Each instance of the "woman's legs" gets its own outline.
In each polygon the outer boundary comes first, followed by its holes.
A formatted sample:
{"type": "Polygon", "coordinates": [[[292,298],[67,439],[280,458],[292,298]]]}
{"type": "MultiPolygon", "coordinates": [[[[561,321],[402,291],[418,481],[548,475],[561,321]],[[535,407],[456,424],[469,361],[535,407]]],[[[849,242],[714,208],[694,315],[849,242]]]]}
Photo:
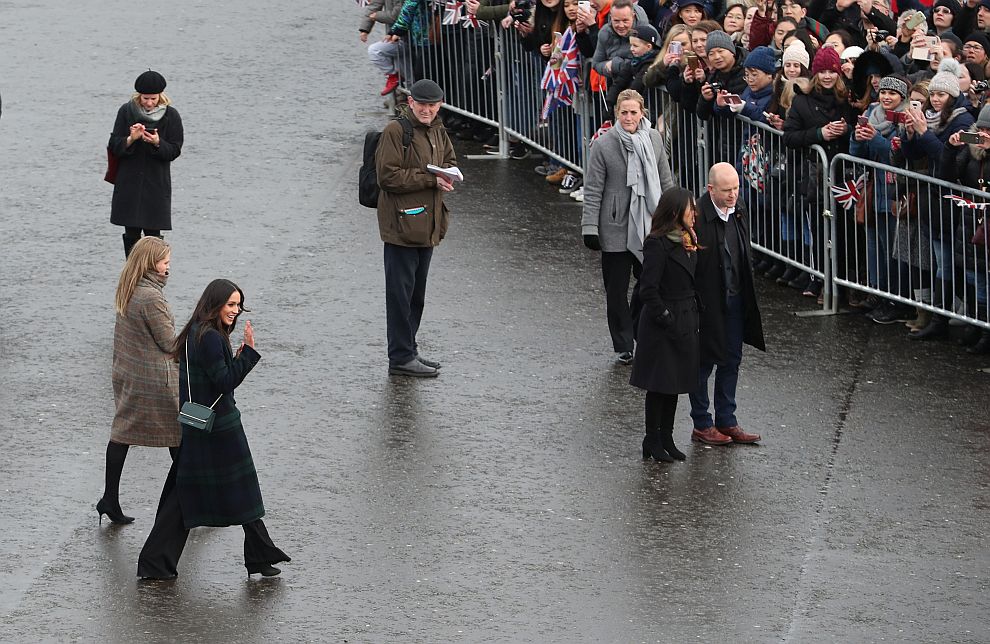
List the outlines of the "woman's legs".
{"type": "Polygon", "coordinates": [[[261,518],[242,526],[245,535],[244,546],[244,561],[248,574],[260,572],[264,569],[277,563],[292,561],[289,557],[272,542],[265,525],[261,518]]]}
{"type": "Polygon", "coordinates": [[[634,333],[632,317],[629,301],[630,272],[638,280],[641,270],[641,264],[630,251],[616,253],[612,252],[602,252],[601,256],[603,281],[606,293],[606,314],[614,351],[620,354],[634,351],[634,333]]]}
{"type": "Polygon", "coordinates": [[[155,523],[143,547],[139,557],[137,575],[142,578],[155,579],[170,579],[177,576],[177,565],[189,533],[184,525],[176,482],[177,465],[173,462],[164,485],[155,523]]]}
{"type": "Polygon", "coordinates": [[[154,236],[163,238],[160,230],[152,229],[144,229],[137,227],[125,227],[125,231],[122,237],[126,259],[134,245],[140,240],[143,230],[144,236],[154,236]]]}
{"type": "Polygon", "coordinates": [[[105,490],[99,506],[106,509],[109,516],[115,521],[114,517],[123,515],[119,502],[119,484],[129,445],[115,442],[111,440],[107,444],[106,455],[105,490]]]}
{"type": "Polygon", "coordinates": [[[674,444],[672,435],[677,403],[678,394],[667,394],[656,392],[647,392],[645,403],[646,429],[647,434],[643,445],[644,457],[652,455],[655,459],[666,462],[671,462],[675,459],[683,461],[686,457],[674,444]]]}

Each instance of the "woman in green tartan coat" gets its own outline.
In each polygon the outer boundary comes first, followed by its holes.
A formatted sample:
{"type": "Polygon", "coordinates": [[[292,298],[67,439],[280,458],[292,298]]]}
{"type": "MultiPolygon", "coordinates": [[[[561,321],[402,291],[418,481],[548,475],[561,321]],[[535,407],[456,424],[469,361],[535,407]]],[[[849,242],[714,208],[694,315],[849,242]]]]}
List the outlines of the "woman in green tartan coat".
{"type": "Polygon", "coordinates": [[[261,358],[254,348],[253,330],[249,321],[245,324],[244,341],[235,356],[230,347],[230,335],[243,308],[243,292],[230,280],[217,279],[209,284],[202,295],[190,320],[176,339],[174,356],[180,363],[180,406],[189,400],[205,406],[213,405],[216,415],[212,431],[208,433],[183,425],[181,446],[164,486],[155,524],[139,557],[138,576],[144,579],[171,579],[177,577],[177,564],[190,530],[195,527],[242,525],[245,534],[244,559],[248,574],[277,575],[281,571],[272,564],[290,561],[289,557],[274,545],[261,518],[265,513],[257,476],[233,392],[261,358]]]}

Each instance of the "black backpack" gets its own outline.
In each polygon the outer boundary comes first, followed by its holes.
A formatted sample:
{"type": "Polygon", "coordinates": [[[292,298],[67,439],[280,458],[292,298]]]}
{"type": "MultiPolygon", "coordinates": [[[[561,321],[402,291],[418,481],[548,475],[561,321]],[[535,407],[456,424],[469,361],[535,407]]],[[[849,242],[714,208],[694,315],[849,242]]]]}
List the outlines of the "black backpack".
{"type": "MultiPolygon", "coordinates": [[[[377,207],[380,190],[377,177],[376,156],[378,146],[382,132],[378,131],[366,132],[363,155],[363,162],[359,172],[359,201],[361,205],[371,208],[377,207]]],[[[403,131],[402,145],[404,151],[410,146],[413,134],[413,124],[406,118],[401,116],[396,119],[402,127],[403,131]]]]}

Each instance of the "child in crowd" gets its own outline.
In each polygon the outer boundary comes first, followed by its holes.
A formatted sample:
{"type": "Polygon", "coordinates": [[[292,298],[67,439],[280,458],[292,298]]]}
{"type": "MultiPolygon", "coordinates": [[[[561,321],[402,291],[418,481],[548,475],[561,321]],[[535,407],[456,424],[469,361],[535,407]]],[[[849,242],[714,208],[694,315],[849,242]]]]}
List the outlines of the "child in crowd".
{"type": "Polygon", "coordinates": [[[650,66],[657,58],[659,51],[660,39],[659,34],[655,28],[648,24],[642,24],[634,27],[631,31],[629,40],[630,52],[629,65],[621,66],[620,71],[614,74],[606,96],[606,102],[610,107],[614,107],[616,98],[620,92],[626,89],[634,89],[642,93],[645,87],[645,82],[644,78],[650,66]]]}

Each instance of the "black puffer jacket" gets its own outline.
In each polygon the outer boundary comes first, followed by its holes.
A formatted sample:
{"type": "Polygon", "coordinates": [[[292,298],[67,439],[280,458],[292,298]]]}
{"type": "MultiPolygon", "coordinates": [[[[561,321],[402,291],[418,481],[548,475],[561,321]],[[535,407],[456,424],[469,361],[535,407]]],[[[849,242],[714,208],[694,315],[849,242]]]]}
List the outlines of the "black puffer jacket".
{"type": "MultiPolygon", "coordinates": [[[[741,95],[747,87],[743,74],[743,62],[746,56],[745,51],[737,47],[735,54],[735,63],[731,69],[727,71],[712,70],[708,74],[705,82],[709,84],[719,83],[722,89],[732,94],[741,95]]],[[[715,114],[719,114],[731,118],[732,114],[728,107],[722,108],[717,107],[714,100],[707,100],[700,94],[697,104],[697,116],[703,120],[708,120],[715,114]]]]}
{"type": "Polygon", "coordinates": [[[799,87],[795,87],[795,97],[784,124],[784,142],[787,147],[795,149],[809,147],[814,144],[820,144],[830,158],[839,153],[847,153],[849,148],[849,133],[828,142],[823,138],[821,130],[826,124],[833,121],[844,120],[849,127],[849,132],[853,129],[857,114],[855,109],[845,100],[838,98],[833,90],[811,90],[806,95],[799,87]]]}

